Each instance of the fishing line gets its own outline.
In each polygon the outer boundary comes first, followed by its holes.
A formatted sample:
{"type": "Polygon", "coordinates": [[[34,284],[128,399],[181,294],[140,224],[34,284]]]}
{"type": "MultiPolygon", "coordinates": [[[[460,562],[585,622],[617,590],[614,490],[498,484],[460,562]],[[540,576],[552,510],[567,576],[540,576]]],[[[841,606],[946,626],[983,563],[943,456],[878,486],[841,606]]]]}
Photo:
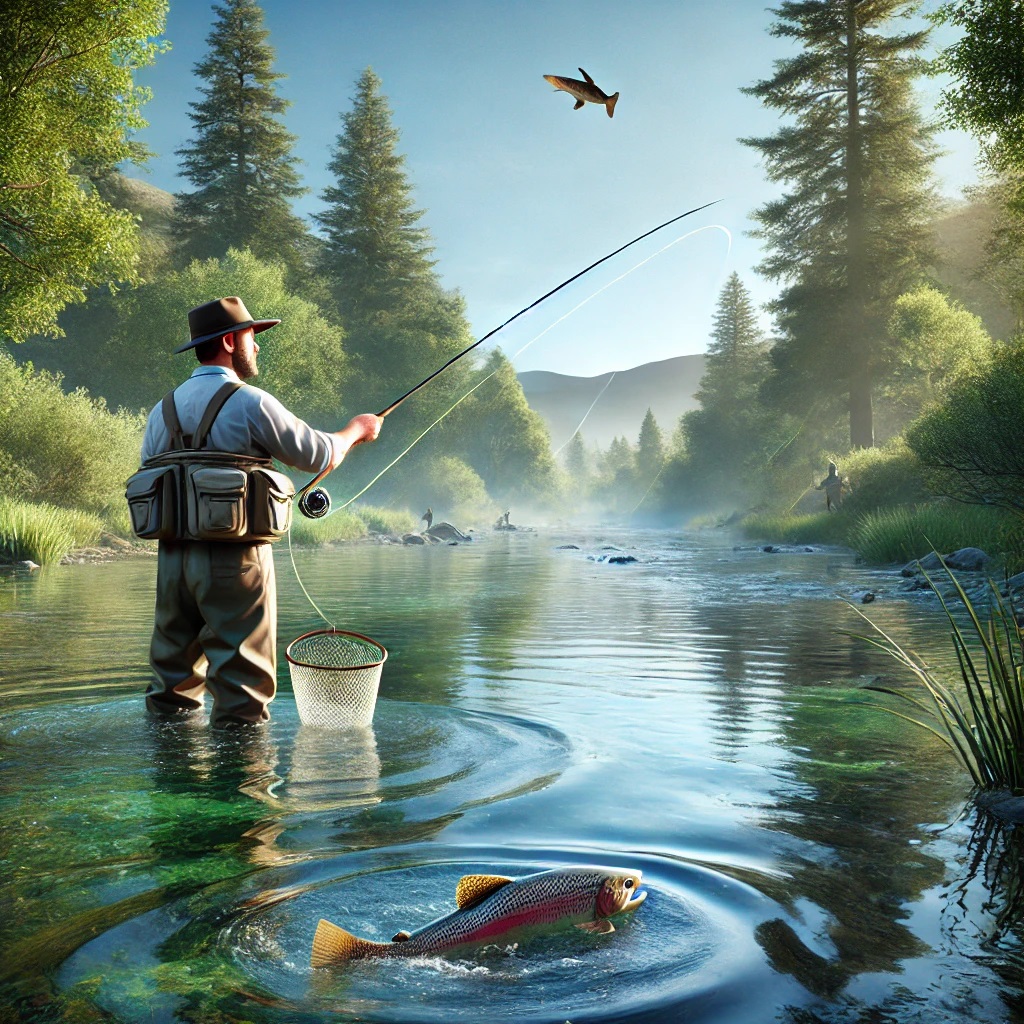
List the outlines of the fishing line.
{"type": "Polygon", "coordinates": [[[633,515],[644,501],[653,488],[655,484],[660,477],[667,463],[663,463],[662,467],[658,471],[651,483],[638,503],[634,507],[629,514],[630,518],[633,515]]]}
{"type": "Polygon", "coordinates": [[[553,452],[553,457],[557,457],[567,444],[578,434],[589,415],[609,386],[616,375],[618,371],[614,371],[611,375],[586,412],[583,418],[570,436],[557,450],[553,452]]]}
{"type": "MultiPolygon", "coordinates": [[[[617,277],[607,282],[560,317],[520,348],[509,360],[510,364],[537,341],[600,294],[680,242],[705,230],[718,229],[726,235],[731,251],[732,237],[728,229],[721,225],[707,225],[684,234],[648,256],[617,277]]],[[[426,428],[390,463],[365,486],[342,505],[327,512],[328,516],[347,507],[360,497],[406,455],[415,445],[456,408],[501,369],[500,365],[476,384],[426,428]]]]}

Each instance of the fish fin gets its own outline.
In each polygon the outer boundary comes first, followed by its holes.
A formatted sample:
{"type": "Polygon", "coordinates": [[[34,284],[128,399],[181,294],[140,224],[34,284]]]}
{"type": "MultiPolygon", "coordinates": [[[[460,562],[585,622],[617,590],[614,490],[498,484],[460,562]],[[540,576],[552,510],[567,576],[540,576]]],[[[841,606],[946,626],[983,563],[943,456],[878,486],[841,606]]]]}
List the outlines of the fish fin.
{"type": "Polygon", "coordinates": [[[609,118],[613,117],[614,110],[619,94],[617,91],[616,93],[606,99],[605,104],[609,118]]]}
{"type": "Polygon", "coordinates": [[[584,106],[584,102],[582,99],[578,99],[574,105],[574,110],[578,110],[584,106]]]}
{"type": "Polygon", "coordinates": [[[313,940],[310,965],[314,968],[345,962],[349,960],[374,955],[373,951],[386,945],[356,937],[345,930],[321,918],[318,924],[313,940]]]}
{"type": "Polygon", "coordinates": [[[468,875],[462,877],[457,884],[456,893],[456,904],[459,909],[463,909],[480,902],[515,879],[503,876],[485,875],[468,875]]]}
{"type": "Polygon", "coordinates": [[[588,84],[592,85],[596,84],[589,74],[583,69],[579,67],[578,71],[579,70],[588,84]]]}
{"type": "Polygon", "coordinates": [[[575,926],[581,930],[597,934],[608,934],[614,932],[615,928],[611,921],[605,919],[581,923],[575,926]]]}
{"type": "Polygon", "coordinates": [[[398,932],[392,939],[392,942],[401,942],[408,941],[411,937],[411,933],[403,930],[398,932]]]}

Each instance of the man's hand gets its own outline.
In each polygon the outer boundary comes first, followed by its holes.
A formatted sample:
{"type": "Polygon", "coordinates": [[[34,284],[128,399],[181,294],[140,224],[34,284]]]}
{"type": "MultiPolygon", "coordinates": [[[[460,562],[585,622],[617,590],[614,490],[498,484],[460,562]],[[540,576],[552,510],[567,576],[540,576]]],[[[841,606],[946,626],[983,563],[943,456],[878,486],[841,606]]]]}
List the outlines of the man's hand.
{"type": "Polygon", "coordinates": [[[354,416],[343,429],[334,433],[339,442],[335,446],[335,458],[332,468],[340,464],[344,456],[350,448],[358,444],[370,442],[376,440],[379,435],[383,422],[383,418],[371,413],[354,416]]]}

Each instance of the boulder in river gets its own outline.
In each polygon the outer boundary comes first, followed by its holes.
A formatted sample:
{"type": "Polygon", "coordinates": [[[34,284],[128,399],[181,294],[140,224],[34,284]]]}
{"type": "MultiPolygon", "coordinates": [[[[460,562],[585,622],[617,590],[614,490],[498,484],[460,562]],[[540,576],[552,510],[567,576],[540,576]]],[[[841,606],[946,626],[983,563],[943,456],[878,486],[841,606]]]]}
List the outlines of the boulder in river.
{"type": "Polygon", "coordinates": [[[467,542],[472,540],[472,537],[459,530],[451,524],[447,522],[441,522],[431,526],[424,534],[432,541],[454,541],[467,542]]]}

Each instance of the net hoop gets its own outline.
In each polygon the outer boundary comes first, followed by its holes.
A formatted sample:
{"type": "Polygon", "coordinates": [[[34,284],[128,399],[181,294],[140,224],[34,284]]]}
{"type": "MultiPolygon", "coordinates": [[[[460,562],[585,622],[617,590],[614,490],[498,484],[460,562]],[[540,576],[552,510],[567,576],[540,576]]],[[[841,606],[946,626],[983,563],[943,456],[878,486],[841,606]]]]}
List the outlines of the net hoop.
{"type": "Polygon", "coordinates": [[[361,669],[366,670],[382,666],[387,659],[389,653],[381,644],[364,635],[353,631],[339,630],[331,628],[310,631],[296,638],[288,644],[285,653],[286,660],[291,665],[323,671],[356,671],[361,669]],[[292,656],[291,651],[297,644],[310,638],[321,635],[350,637],[363,642],[379,651],[381,656],[375,660],[360,664],[350,665],[324,665],[298,660],[292,656]]]}

